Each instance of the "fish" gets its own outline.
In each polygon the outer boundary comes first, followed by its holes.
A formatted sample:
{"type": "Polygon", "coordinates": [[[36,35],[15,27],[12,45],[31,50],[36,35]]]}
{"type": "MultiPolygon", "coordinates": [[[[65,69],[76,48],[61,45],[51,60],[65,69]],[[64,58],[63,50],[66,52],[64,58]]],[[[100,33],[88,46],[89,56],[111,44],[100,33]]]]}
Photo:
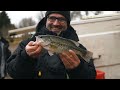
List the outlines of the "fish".
{"type": "Polygon", "coordinates": [[[73,40],[64,38],[59,36],[51,35],[39,35],[34,37],[36,37],[36,42],[40,42],[41,46],[45,49],[48,50],[49,55],[58,54],[62,53],[63,51],[67,51],[72,50],[78,55],[79,55],[87,62],[89,62],[93,55],[93,53],[92,52],[79,47],[80,43],[77,42],[73,40]]]}

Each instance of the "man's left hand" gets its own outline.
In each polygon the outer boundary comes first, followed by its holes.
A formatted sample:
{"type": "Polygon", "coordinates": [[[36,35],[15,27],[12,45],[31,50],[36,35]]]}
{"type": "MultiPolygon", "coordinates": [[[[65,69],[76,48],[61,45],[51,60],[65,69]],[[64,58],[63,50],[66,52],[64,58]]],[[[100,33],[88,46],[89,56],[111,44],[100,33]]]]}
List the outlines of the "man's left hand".
{"type": "Polygon", "coordinates": [[[66,69],[73,69],[77,67],[80,63],[80,60],[73,50],[69,50],[69,51],[62,52],[60,55],[60,57],[62,61],[65,66],[66,69]]]}

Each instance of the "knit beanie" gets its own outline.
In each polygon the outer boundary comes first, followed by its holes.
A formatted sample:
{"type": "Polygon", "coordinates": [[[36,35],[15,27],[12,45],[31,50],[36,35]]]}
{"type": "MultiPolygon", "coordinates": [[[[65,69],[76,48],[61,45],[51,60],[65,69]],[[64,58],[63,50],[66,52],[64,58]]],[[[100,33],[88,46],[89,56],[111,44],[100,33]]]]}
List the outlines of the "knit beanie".
{"type": "Polygon", "coordinates": [[[66,18],[68,23],[70,24],[71,19],[70,15],[70,11],[47,11],[45,15],[45,17],[46,17],[51,14],[54,13],[58,13],[62,15],[66,18]]]}

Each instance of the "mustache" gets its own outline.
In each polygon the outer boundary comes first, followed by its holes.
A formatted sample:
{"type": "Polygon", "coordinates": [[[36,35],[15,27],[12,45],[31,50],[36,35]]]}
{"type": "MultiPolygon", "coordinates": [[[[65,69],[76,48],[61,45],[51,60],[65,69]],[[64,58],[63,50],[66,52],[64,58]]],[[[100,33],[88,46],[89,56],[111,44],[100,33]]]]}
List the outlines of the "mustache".
{"type": "Polygon", "coordinates": [[[50,28],[54,28],[63,29],[63,26],[55,25],[50,25],[50,28]]]}

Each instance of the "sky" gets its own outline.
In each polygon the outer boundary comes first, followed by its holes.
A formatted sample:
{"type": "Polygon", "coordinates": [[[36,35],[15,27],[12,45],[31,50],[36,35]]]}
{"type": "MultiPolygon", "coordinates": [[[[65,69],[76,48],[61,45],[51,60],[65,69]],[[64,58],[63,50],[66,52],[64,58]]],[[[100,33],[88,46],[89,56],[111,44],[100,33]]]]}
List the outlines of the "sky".
{"type": "MultiPolygon", "coordinates": [[[[34,20],[35,20],[37,24],[38,20],[38,15],[40,11],[6,11],[6,12],[10,19],[12,24],[16,25],[17,27],[19,23],[23,18],[30,18],[30,17],[34,20]]],[[[105,13],[110,13],[112,11],[108,11],[105,13]]],[[[0,10],[0,12],[1,12],[1,11],[0,10]]]]}
{"type": "Polygon", "coordinates": [[[30,17],[37,22],[38,22],[38,15],[40,11],[6,11],[6,12],[10,19],[12,24],[18,25],[20,21],[24,18],[30,18],[30,17]]]}

